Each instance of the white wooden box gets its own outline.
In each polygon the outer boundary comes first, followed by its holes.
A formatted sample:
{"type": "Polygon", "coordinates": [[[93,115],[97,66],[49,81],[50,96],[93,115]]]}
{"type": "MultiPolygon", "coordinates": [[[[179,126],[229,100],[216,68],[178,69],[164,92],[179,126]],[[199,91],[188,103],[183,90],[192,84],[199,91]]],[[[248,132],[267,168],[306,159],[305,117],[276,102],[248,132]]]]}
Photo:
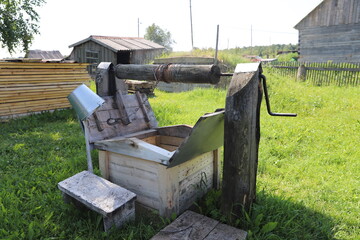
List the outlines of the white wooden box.
{"type": "Polygon", "coordinates": [[[180,214],[189,208],[197,199],[205,194],[210,188],[219,188],[220,174],[220,167],[219,148],[223,143],[223,111],[205,115],[200,118],[193,128],[186,125],[182,125],[163,127],[158,127],[155,117],[145,95],[122,95],[120,101],[124,111],[114,108],[114,102],[119,101],[119,96],[115,99],[111,97],[105,97],[106,104],[98,110],[95,117],[89,118],[86,124],[90,134],[90,143],[94,143],[95,148],[99,149],[99,164],[102,177],[137,194],[137,202],[144,206],[158,211],[161,216],[169,217],[173,213],[180,214]],[[114,119],[121,119],[114,125],[114,119]],[[112,119],[109,126],[109,118],[112,119]]]}

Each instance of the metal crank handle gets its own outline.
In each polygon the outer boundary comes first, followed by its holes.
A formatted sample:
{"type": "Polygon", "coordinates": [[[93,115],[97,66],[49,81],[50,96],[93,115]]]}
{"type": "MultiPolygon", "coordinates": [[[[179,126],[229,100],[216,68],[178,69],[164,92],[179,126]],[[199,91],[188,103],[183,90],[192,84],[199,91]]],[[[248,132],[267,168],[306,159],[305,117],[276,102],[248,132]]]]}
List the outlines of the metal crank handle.
{"type": "Polygon", "coordinates": [[[263,87],[265,96],[267,111],[269,115],[274,116],[280,116],[291,117],[295,117],[298,115],[295,113],[275,113],[271,112],[270,103],[267,88],[266,82],[266,78],[262,73],[259,78],[263,80],[263,87]]]}

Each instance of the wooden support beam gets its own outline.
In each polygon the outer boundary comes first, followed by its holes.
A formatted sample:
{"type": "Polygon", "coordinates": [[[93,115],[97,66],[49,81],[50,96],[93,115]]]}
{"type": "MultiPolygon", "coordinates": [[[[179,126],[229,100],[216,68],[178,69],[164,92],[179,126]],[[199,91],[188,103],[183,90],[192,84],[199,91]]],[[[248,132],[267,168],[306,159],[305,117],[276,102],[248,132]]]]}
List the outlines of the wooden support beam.
{"type": "Polygon", "coordinates": [[[249,210],[255,198],[256,192],[256,178],[258,159],[258,149],[260,137],[260,127],[259,123],[260,117],[260,108],[262,96],[262,90],[259,76],[262,70],[259,64],[248,65],[250,70],[235,73],[230,84],[226,99],[225,117],[224,126],[224,161],[222,199],[222,205],[221,209],[224,215],[231,219],[235,216],[240,216],[242,209],[249,210]]]}
{"type": "Polygon", "coordinates": [[[150,119],[147,113],[143,100],[141,94],[137,91],[136,90],[135,94],[140,108],[144,116],[145,122],[148,122],[146,123],[150,122],[150,119]]]}
{"type": "Polygon", "coordinates": [[[117,92],[116,93],[115,98],[115,102],[118,108],[120,115],[121,120],[124,125],[127,125],[131,123],[131,121],[129,117],[129,115],[125,106],[123,98],[121,93],[117,92]]]}

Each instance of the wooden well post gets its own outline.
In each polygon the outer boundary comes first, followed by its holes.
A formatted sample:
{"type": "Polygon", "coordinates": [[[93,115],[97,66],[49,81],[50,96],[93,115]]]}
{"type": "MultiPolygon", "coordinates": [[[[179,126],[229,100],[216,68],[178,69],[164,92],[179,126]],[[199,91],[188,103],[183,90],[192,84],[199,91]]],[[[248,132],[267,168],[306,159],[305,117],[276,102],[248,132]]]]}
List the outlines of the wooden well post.
{"type": "Polygon", "coordinates": [[[255,198],[256,192],[256,180],[258,160],[258,151],[260,136],[260,108],[262,97],[262,89],[260,79],[260,75],[262,71],[260,63],[250,63],[248,64],[239,64],[237,67],[230,83],[226,99],[224,130],[224,163],[222,189],[222,203],[221,210],[224,215],[231,218],[234,214],[240,216],[242,209],[249,210],[255,198]]]}

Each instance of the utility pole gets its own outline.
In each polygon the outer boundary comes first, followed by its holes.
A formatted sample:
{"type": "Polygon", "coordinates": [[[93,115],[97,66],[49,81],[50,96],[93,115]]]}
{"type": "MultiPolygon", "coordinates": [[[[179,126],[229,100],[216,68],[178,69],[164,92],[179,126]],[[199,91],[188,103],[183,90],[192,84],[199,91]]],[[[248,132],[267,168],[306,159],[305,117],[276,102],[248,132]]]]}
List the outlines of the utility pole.
{"type": "Polygon", "coordinates": [[[194,48],[193,37],[193,31],[192,16],[192,9],[191,0],[190,1],[190,16],[191,30],[191,36],[192,50],[194,48]]]}
{"type": "Polygon", "coordinates": [[[252,24],[251,27],[251,55],[252,53],[253,39],[253,34],[252,31],[253,33],[252,28],[252,24]]]}
{"type": "Polygon", "coordinates": [[[138,39],[140,36],[139,32],[140,34],[139,28],[140,22],[139,21],[139,17],[138,19],[138,39]]]}
{"type": "Polygon", "coordinates": [[[214,60],[214,64],[217,65],[218,63],[218,51],[219,35],[219,25],[217,25],[217,29],[216,42],[216,47],[214,60]]]}
{"type": "Polygon", "coordinates": [[[251,27],[251,47],[253,46],[252,42],[253,44],[253,37],[252,24],[251,27]]]}

